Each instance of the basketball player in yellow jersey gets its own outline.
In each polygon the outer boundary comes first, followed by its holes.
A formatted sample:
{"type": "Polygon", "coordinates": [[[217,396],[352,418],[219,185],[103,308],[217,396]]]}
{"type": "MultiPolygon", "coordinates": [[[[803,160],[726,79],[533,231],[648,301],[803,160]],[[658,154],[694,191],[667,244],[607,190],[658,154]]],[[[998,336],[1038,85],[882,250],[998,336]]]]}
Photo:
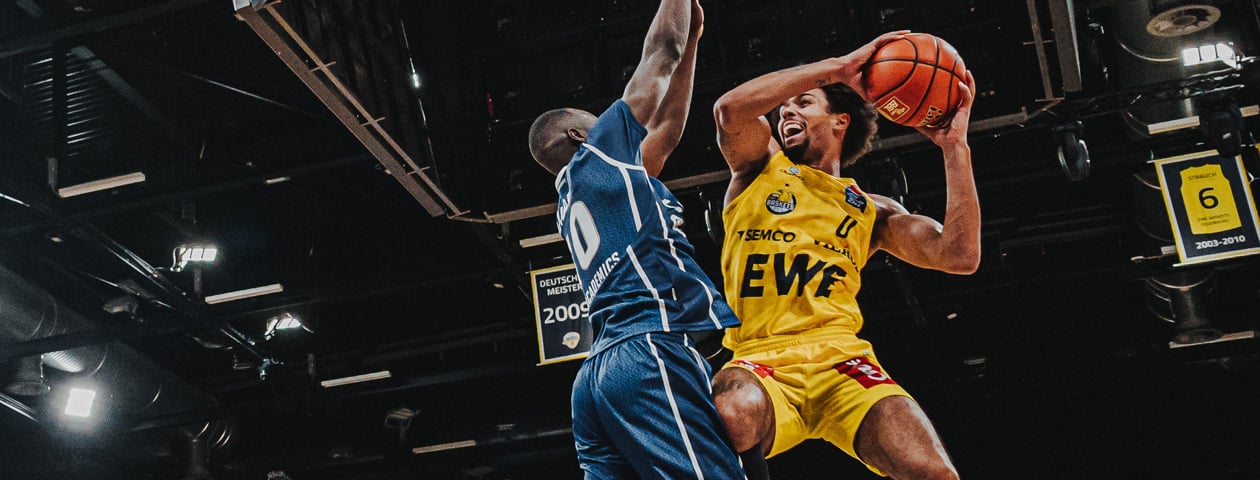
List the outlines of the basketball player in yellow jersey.
{"type": "Polygon", "coordinates": [[[715,402],[746,465],[782,452],[809,438],[823,438],[866,464],[872,471],[898,479],[950,479],[959,476],[933,427],[918,404],[881,367],[870,344],[857,336],[863,321],[855,298],[861,283],[861,273],[871,255],[881,249],[915,266],[968,275],[978,268],[980,248],[980,218],[966,135],[975,83],[968,71],[961,108],[944,128],[919,130],[943,150],[948,194],[944,222],[911,213],[891,198],[866,193],[842,173],[869,149],[877,115],[860,90],[862,67],[878,47],[907,33],[893,31],[846,55],[763,75],[741,85],[722,96],[715,106],[719,146],[732,171],[723,217],[726,231],[722,260],[728,301],[742,321],[742,327],[728,329],[723,344],[734,352],[734,359],[714,377],[715,402]],[[771,126],[763,114],[778,108],[781,145],[771,136],[771,126]]]}

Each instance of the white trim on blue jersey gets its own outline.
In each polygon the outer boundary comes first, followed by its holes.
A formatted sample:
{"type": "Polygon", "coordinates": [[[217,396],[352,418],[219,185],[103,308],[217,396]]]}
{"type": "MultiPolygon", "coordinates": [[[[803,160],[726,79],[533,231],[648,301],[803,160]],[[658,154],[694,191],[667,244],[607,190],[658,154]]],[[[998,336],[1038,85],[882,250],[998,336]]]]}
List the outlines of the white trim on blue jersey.
{"type": "MultiPolygon", "coordinates": [[[[670,226],[660,202],[654,202],[662,228],[662,234],[667,241],[670,247],[670,253],[681,271],[688,272],[681,257],[678,255],[673,238],[670,234],[670,226]]],[[[708,302],[707,312],[709,317],[713,322],[717,329],[723,328],[713,308],[714,300],[714,294],[704,282],[699,282],[701,286],[706,294],[708,302]]],[[[654,189],[649,182],[649,188],[652,189],[654,195],[657,195],[654,189]]]]}
{"type": "Polygon", "coordinates": [[[662,328],[665,333],[670,331],[668,312],[666,310],[665,304],[658,291],[652,283],[643,269],[633,249],[632,244],[626,248],[629,258],[636,271],[637,274],[654,299],[657,301],[660,315],[662,328]]]}

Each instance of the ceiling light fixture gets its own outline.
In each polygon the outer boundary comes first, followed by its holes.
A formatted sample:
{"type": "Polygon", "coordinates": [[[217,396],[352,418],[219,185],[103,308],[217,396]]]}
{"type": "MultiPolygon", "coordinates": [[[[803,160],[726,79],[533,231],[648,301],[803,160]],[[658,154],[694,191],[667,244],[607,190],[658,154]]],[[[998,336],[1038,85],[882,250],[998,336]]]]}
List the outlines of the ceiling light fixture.
{"type": "Polygon", "coordinates": [[[265,340],[270,340],[276,335],[278,331],[300,329],[313,333],[309,328],[303,325],[299,318],[287,312],[270,318],[267,322],[264,334],[265,340]]]}
{"type": "Polygon", "coordinates": [[[66,407],[64,411],[66,415],[85,418],[90,416],[96,393],[94,390],[79,388],[71,388],[69,394],[66,407]]]}
{"type": "Polygon", "coordinates": [[[327,388],[365,382],[391,378],[391,371],[385,370],[376,372],[358,375],[326,380],[320,382],[321,386],[327,388]]]}
{"type": "Polygon", "coordinates": [[[173,263],[171,270],[177,272],[183,270],[187,265],[192,263],[201,264],[211,264],[216,261],[218,253],[218,248],[210,244],[183,244],[173,250],[173,263]]]}
{"type": "Polygon", "coordinates": [[[58,197],[67,198],[75,196],[142,182],[146,180],[144,173],[140,172],[134,173],[108,178],[62,188],[57,190],[58,197]]]}
{"type": "Polygon", "coordinates": [[[280,284],[269,285],[242,290],[212,295],[205,297],[205,304],[216,304],[256,297],[271,294],[283,292],[283,286],[280,284]]]}
{"type": "Polygon", "coordinates": [[[1195,47],[1189,47],[1182,50],[1181,55],[1184,66],[1193,66],[1215,62],[1219,61],[1232,68],[1237,69],[1239,68],[1240,57],[1230,44],[1222,42],[1218,42],[1214,44],[1208,44],[1195,47]]]}

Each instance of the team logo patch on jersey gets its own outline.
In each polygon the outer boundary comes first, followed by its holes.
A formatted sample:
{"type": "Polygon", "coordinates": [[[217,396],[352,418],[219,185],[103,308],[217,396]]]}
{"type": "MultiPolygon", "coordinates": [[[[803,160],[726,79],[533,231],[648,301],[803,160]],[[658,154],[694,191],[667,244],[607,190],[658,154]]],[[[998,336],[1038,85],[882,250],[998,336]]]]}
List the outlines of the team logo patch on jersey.
{"type": "Polygon", "coordinates": [[[767,197],[766,204],[767,209],[773,214],[780,215],[792,212],[796,207],[797,201],[795,196],[790,190],[781,189],[772,193],[767,197]]]}
{"type": "Polygon", "coordinates": [[[864,212],[868,202],[866,198],[859,188],[855,185],[851,185],[845,189],[845,198],[846,202],[859,210],[859,211],[864,212]]]}
{"type": "Polygon", "coordinates": [[[773,367],[768,366],[741,359],[738,359],[731,361],[732,364],[746,369],[752,372],[762,378],[771,377],[774,375],[774,371],[773,367]]]}
{"type": "Polygon", "coordinates": [[[897,384],[891,378],[880,369],[880,367],[870,362],[866,356],[854,358],[849,360],[835,365],[834,367],[839,373],[847,375],[855,380],[865,388],[869,389],[875,386],[883,384],[897,384]]]}

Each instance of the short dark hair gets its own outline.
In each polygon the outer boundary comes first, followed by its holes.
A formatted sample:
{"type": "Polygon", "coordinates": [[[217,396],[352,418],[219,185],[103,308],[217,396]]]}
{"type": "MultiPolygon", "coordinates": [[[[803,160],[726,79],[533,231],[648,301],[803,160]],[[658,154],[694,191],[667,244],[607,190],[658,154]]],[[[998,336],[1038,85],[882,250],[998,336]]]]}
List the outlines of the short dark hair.
{"type": "Polygon", "coordinates": [[[850,166],[857,162],[862,156],[869,152],[872,146],[872,141],[877,131],[877,113],[873,105],[867,102],[852,88],[842,83],[834,83],[822,87],[829,105],[828,110],[832,113],[846,113],[850,115],[850,122],[842,144],[841,163],[842,168],[850,166]]]}
{"type": "Polygon", "coordinates": [[[551,140],[557,125],[572,115],[567,109],[561,108],[547,111],[539,116],[533,123],[529,132],[529,146],[531,154],[536,160],[545,160],[541,156],[546,153],[544,151],[551,140]]]}

